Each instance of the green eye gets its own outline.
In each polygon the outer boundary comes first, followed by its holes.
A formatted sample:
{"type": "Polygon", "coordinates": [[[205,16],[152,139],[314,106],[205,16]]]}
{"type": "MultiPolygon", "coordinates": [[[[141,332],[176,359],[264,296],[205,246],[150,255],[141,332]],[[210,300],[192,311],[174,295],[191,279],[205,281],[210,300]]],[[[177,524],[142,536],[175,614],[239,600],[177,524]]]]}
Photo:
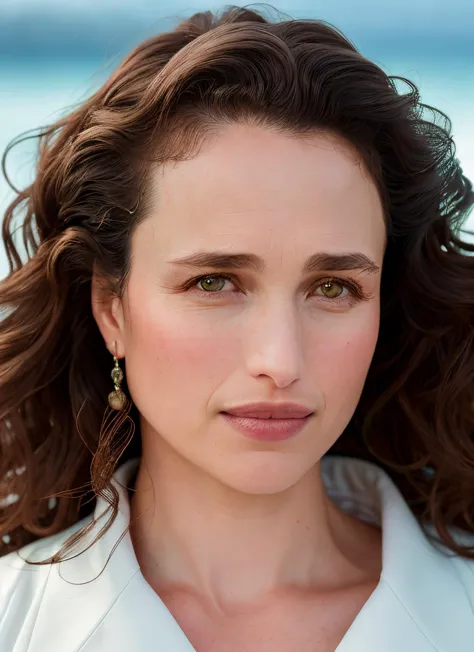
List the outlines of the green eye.
{"type": "Polygon", "coordinates": [[[343,293],[346,288],[340,283],[333,281],[326,281],[316,289],[320,290],[322,295],[328,299],[332,299],[339,298],[343,293]]]}
{"type": "Polygon", "coordinates": [[[204,277],[198,281],[198,286],[204,291],[216,292],[221,290],[225,284],[226,278],[219,276],[207,276],[209,277],[204,277]]]}

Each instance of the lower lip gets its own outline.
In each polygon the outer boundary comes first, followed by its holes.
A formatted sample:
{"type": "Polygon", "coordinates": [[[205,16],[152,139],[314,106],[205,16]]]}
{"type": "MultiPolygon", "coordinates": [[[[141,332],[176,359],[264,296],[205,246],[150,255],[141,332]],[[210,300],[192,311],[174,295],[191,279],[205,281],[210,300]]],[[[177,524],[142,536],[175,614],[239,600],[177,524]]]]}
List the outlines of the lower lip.
{"type": "Polygon", "coordinates": [[[235,416],[224,412],[220,413],[227,422],[246,436],[257,440],[266,441],[280,441],[288,439],[298,434],[304,427],[312,415],[302,418],[272,419],[266,419],[235,416]]]}

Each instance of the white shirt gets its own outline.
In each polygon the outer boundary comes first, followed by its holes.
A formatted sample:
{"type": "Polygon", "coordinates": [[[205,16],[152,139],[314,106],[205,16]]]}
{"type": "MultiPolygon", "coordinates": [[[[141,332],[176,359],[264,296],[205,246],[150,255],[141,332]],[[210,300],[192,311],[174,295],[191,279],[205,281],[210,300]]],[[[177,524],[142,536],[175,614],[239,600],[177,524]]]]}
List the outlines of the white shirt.
{"type": "MultiPolygon", "coordinates": [[[[130,511],[128,492],[119,485],[127,485],[140,460],[136,459],[125,463],[115,472],[113,482],[119,492],[119,512],[113,524],[104,536],[84,553],[58,565],[29,566],[14,552],[0,558],[0,651],[8,652],[193,652],[193,647],[163,602],[144,579],[137,561],[129,533],[125,535],[107,563],[107,558],[129,523],[130,511]]],[[[455,556],[447,556],[427,539],[397,487],[382,469],[365,461],[336,456],[322,458],[322,476],[328,495],[345,511],[365,521],[382,525],[383,565],[380,582],[355,619],[337,648],[337,652],[474,652],[474,562],[455,556]]],[[[41,561],[59,550],[64,540],[86,522],[93,520],[91,515],[59,534],[29,544],[20,550],[21,557],[41,561]]],[[[108,516],[103,517],[108,505],[99,497],[94,513],[100,530],[108,516]]],[[[474,536],[457,530],[458,536],[474,545],[474,536]]],[[[97,530],[80,546],[82,551],[93,539],[97,530]]]]}

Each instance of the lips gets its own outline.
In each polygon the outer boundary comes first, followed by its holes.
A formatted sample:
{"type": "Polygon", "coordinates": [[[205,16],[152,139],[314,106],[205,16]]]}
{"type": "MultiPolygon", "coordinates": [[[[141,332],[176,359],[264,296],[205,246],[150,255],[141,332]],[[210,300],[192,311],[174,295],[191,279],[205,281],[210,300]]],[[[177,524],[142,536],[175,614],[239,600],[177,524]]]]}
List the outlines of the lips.
{"type": "Polygon", "coordinates": [[[256,403],[233,407],[223,411],[226,413],[235,416],[262,419],[301,419],[310,415],[314,412],[303,405],[292,403],[256,403]]]}

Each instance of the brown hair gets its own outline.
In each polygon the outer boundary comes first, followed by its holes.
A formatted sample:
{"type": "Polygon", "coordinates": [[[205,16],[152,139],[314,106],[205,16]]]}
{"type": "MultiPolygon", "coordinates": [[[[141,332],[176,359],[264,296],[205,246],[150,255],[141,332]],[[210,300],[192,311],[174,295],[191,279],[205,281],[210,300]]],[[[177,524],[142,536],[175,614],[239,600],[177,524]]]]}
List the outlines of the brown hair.
{"type": "Polygon", "coordinates": [[[391,475],[420,521],[432,522],[448,547],[465,557],[474,557],[474,549],[460,546],[451,536],[450,525],[474,532],[474,329],[474,245],[462,240],[462,225],[474,201],[472,187],[457,163],[448,116],[421,103],[417,87],[405,78],[391,77],[363,56],[337,29],[319,20],[268,20],[257,12],[233,7],[220,14],[198,13],[172,30],[144,41],[123,62],[103,86],[73,112],[39,132],[39,153],[35,179],[8,207],[3,224],[3,236],[10,265],[9,275],[0,283],[0,387],[0,535],[8,534],[11,540],[2,551],[17,550],[28,542],[63,530],[91,513],[96,496],[101,496],[111,505],[111,522],[117,512],[117,492],[109,482],[118,462],[141,455],[138,415],[134,405],[119,416],[106,408],[112,362],[92,315],[90,289],[93,266],[109,281],[111,292],[122,293],[130,262],[130,235],[147,210],[147,174],[151,161],[179,160],[195,152],[206,135],[223,122],[252,122],[298,136],[325,129],[339,134],[357,148],[378,187],[386,215],[388,240],[382,278],[380,335],[361,399],[351,422],[330,451],[374,461],[391,475]],[[14,243],[13,226],[19,216],[27,254],[24,263],[14,243]],[[48,510],[48,497],[57,497],[56,507],[48,510]],[[397,89],[397,80],[409,86],[404,93],[397,89]],[[11,492],[19,496],[15,503],[6,498],[11,492]]]}

